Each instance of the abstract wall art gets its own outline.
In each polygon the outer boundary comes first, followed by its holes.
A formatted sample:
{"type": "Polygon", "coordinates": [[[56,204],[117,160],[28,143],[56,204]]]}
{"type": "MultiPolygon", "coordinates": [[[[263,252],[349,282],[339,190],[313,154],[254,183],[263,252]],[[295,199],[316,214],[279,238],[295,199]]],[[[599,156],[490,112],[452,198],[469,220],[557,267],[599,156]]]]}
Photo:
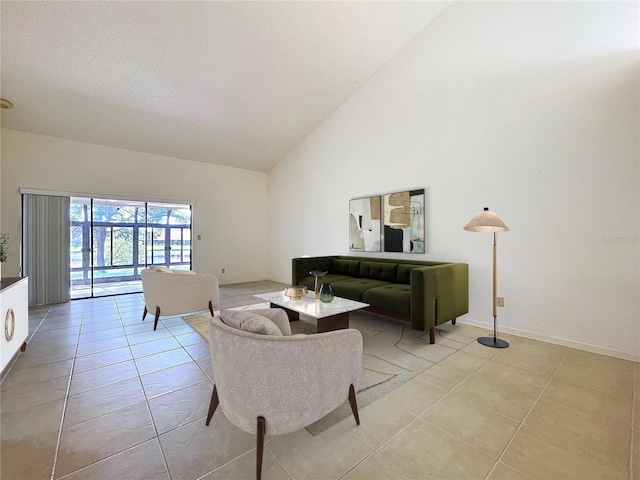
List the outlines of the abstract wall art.
{"type": "Polygon", "coordinates": [[[390,252],[425,253],[425,216],[424,212],[425,200],[425,189],[420,189],[386,194],[384,196],[384,252],[390,252]]]}
{"type": "Polygon", "coordinates": [[[351,199],[349,203],[349,234],[350,250],[354,251],[381,252],[381,196],[362,197],[361,198],[351,199]]]}

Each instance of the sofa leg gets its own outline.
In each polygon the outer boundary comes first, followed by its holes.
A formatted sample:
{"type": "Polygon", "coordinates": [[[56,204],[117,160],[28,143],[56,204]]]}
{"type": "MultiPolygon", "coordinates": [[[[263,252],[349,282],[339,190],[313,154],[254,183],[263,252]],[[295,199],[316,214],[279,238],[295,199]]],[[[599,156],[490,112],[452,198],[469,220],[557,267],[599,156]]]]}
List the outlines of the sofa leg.
{"type": "Polygon", "coordinates": [[[210,402],[210,404],[207,416],[206,423],[207,427],[209,425],[210,421],[216,410],[219,403],[219,402],[216,385],[214,385],[214,386],[210,402]]]}
{"type": "Polygon", "coordinates": [[[158,306],[156,306],[155,316],[154,325],[154,331],[156,330],[160,315],[160,307],[158,306]]]}
{"type": "Polygon", "coordinates": [[[208,307],[212,317],[214,316],[214,308],[211,300],[210,299],[208,307]]]}
{"type": "Polygon", "coordinates": [[[265,418],[261,416],[257,416],[257,445],[256,468],[256,479],[259,480],[261,479],[261,470],[262,466],[264,445],[265,431],[265,418]]]}
{"type": "Polygon", "coordinates": [[[353,384],[350,385],[349,394],[349,400],[352,411],[357,425],[360,425],[359,417],[356,399],[355,389],[353,384]]]}
{"type": "Polygon", "coordinates": [[[456,325],[456,321],[457,319],[455,318],[451,320],[452,325],[456,325]]]}
{"type": "Polygon", "coordinates": [[[433,318],[434,324],[433,326],[430,330],[430,344],[435,344],[436,328],[436,327],[438,316],[437,300],[434,300],[433,305],[433,318]]]}
{"type": "Polygon", "coordinates": [[[143,322],[148,312],[147,307],[145,306],[142,318],[142,320],[143,322]]]}

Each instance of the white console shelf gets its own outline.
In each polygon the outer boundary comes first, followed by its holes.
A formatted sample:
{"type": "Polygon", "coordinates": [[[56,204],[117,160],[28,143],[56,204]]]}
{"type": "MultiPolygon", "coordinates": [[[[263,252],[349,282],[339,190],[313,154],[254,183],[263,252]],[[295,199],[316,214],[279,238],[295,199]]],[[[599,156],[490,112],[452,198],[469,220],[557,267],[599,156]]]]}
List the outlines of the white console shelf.
{"type": "Polygon", "coordinates": [[[25,351],[29,327],[28,296],[28,281],[27,277],[13,277],[0,280],[0,320],[2,323],[0,334],[0,357],[1,361],[0,372],[4,373],[4,370],[19,350],[25,351]]]}

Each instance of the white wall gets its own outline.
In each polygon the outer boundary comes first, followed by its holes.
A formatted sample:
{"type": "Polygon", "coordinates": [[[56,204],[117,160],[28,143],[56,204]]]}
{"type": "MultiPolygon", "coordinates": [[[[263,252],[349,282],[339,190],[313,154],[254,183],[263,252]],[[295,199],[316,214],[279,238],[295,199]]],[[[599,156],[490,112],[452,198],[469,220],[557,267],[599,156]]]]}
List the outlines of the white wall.
{"type": "Polygon", "coordinates": [[[269,173],[269,277],[290,283],[290,260],[297,255],[348,254],[348,200],[353,197],[426,187],[426,255],[373,254],[369,256],[464,262],[470,264],[470,311],[462,321],[491,327],[491,235],[464,232],[462,228],[482,207],[490,207],[512,230],[498,236],[498,294],[505,297],[505,307],[498,312],[500,330],[640,361],[639,198],[638,3],[597,2],[456,2],[269,173]]]}
{"type": "MultiPolygon", "coordinates": [[[[1,231],[9,234],[12,239],[18,239],[20,227],[20,198],[19,191],[21,187],[87,194],[106,197],[113,196],[146,199],[193,202],[193,236],[201,235],[201,241],[194,240],[193,267],[198,272],[215,274],[223,284],[265,279],[267,273],[265,234],[267,227],[267,175],[263,173],[120,149],[3,129],[1,148],[2,183],[1,188],[1,231]],[[221,268],[226,268],[226,274],[221,274],[221,268]]],[[[5,276],[19,275],[17,240],[14,255],[2,270],[5,276]]]]}
{"type": "MultiPolygon", "coordinates": [[[[2,177],[1,172],[2,168],[1,155],[0,153],[0,199],[2,198],[2,177]]],[[[0,209],[0,232],[2,232],[1,207],[0,209]]],[[[2,278],[2,267],[3,263],[0,263],[0,278],[2,278]]],[[[1,135],[0,136],[0,151],[1,153],[1,148],[2,144],[1,135]]],[[[0,204],[1,206],[1,201],[0,204]]]]}

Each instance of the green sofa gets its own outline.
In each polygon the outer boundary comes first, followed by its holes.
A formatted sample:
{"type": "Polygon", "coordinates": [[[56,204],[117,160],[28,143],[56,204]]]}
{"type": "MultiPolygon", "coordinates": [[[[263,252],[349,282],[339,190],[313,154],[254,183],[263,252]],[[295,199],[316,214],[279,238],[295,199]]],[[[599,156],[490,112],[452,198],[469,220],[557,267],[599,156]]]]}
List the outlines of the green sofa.
{"type": "Polygon", "coordinates": [[[336,296],[363,302],[371,305],[364,310],[409,322],[414,330],[430,331],[430,343],[435,343],[436,326],[450,321],[454,324],[457,317],[468,313],[468,264],[346,256],[323,256],[321,257],[305,257],[292,259],[292,285],[304,285],[313,291],[315,279],[309,272],[315,270],[320,270],[329,272],[322,277],[323,283],[330,283],[336,296]]]}

